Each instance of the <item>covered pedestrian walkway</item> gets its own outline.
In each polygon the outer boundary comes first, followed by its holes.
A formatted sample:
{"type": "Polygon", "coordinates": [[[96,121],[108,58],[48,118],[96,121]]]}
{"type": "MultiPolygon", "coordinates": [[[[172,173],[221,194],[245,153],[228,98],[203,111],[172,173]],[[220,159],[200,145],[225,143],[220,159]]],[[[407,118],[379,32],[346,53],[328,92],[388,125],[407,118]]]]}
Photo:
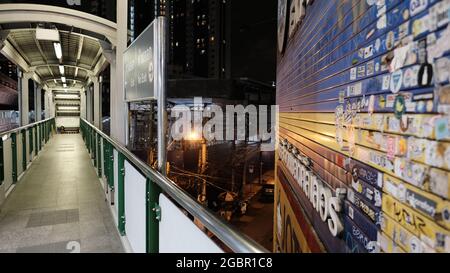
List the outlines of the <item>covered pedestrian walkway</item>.
{"type": "Polygon", "coordinates": [[[108,252],[119,253],[124,251],[110,211],[106,204],[102,188],[97,175],[90,161],[82,139],[80,135],[56,135],[42,151],[20,181],[12,191],[0,212],[0,252],[49,252],[53,253],[88,252],[108,252]]]}

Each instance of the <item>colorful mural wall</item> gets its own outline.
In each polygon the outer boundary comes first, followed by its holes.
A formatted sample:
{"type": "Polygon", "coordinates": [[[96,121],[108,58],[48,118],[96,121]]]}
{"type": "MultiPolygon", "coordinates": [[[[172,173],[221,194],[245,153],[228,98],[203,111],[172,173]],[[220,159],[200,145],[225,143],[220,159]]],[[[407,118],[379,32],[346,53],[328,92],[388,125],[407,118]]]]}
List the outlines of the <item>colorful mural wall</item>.
{"type": "Polygon", "coordinates": [[[348,252],[352,253],[379,252],[450,252],[450,60],[450,0],[279,0],[277,90],[277,102],[280,107],[279,146],[277,152],[277,175],[274,235],[274,250],[280,252],[348,252]]]}

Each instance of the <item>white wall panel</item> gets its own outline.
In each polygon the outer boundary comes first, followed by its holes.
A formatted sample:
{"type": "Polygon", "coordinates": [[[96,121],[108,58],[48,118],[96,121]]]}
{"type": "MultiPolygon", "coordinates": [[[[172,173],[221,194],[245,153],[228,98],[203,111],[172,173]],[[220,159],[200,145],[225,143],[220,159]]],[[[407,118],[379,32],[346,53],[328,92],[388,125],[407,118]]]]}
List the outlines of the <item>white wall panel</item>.
{"type": "Polygon", "coordinates": [[[159,245],[161,253],[223,253],[223,251],[201,230],[176,206],[166,197],[162,193],[159,198],[159,204],[161,208],[161,214],[162,218],[159,227],[159,245]]]}
{"type": "Polygon", "coordinates": [[[3,184],[5,192],[6,193],[13,182],[12,175],[12,149],[11,145],[12,141],[9,137],[3,144],[4,164],[4,179],[3,184]]]}
{"type": "Polygon", "coordinates": [[[19,177],[23,172],[23,150],[22,137],[22,133],[18,133],[17,136],[16,140],[17,154],[17,177],[19,177]]]}
{"type": "Polygon", "coordinates": [[[79,117],[57,117],[56,120],[56,126],[59,127],[63,126],[67,128],[72,127],[80,127],[80,121],[79,117]]]}
{"type": "Polygon", "coordinates": [[[146,253],[146,178],[139,173],[128,161],[125,161],[125,214],[126,226],[125,228],[128,239],[134,253],[146,253]]]}

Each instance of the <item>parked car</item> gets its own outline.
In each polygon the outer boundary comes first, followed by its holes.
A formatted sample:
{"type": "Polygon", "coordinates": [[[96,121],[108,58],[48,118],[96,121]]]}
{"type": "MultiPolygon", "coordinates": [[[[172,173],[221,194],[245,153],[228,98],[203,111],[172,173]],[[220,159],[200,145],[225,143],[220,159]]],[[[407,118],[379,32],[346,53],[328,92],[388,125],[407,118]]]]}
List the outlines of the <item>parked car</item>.
{"type": "Polygon", "coordinates": [[[274,202],[275,185],[271,183],[267,184],[264,184],[262,187],[261,192],[260,201],[265,202],[274,202]]]}

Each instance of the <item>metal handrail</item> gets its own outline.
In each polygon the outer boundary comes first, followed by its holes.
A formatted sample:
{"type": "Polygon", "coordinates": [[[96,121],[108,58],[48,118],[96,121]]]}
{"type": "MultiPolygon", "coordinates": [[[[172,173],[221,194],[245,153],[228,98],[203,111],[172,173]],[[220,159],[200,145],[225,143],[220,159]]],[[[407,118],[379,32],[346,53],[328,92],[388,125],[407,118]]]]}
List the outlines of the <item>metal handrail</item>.
{"type": "Polygon", "coordinates": [[[108,141],[136,167],[148,178],[149,178],[159,186],[163,191],[165,193],[172,198],[187,211],[196,218],[200,220],[202,224],[232,250],[238,253],[267,253],[268,251],[248,236],[240,232],[235,228],[231,226],[223,220],[218,218],[215,214],[200,204],[174,182],[155,170],[139,159],[127,149],[119,143],[105,134],[86,120],[82,118],[80,119],[92,128],[102,137],[108,141]]]}
{"type": "Polygon", "coordinates": [[[17,133],[23,130],[25,130],[40,124],[43,123],[47,122],[55,118],[53,117],[54,118],[49,118],[45,120],[40,121],[23,126],[9,130],[4,132],[0,132],[0,137],[6,135],[14,133],[17,133]]]}

